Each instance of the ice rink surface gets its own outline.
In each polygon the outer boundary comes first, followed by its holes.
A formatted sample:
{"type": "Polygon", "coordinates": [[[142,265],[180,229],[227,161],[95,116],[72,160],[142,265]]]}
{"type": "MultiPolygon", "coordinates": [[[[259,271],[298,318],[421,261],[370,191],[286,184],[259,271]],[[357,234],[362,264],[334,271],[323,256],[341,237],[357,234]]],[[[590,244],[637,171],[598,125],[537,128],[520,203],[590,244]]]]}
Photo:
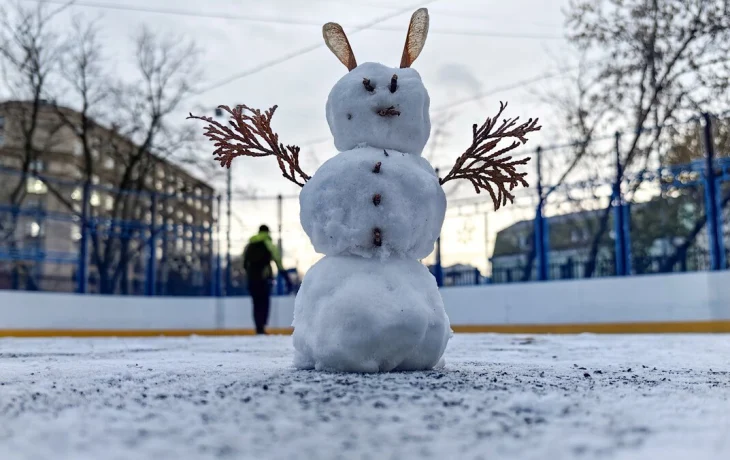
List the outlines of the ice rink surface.
{"type": "Polygon", "coordinates": [[[104,339],[0,339],[0,459],[197,459],[220,458],[326,459],[392,459],[423,458],[458,459],[730,459],[730,337],[726,335],[606,336],[587,335],[567,336],[455,335],[446,350],[446,368],[440,371],[370,375],[330,374],[293,370],[291,337],[104,339]]]}

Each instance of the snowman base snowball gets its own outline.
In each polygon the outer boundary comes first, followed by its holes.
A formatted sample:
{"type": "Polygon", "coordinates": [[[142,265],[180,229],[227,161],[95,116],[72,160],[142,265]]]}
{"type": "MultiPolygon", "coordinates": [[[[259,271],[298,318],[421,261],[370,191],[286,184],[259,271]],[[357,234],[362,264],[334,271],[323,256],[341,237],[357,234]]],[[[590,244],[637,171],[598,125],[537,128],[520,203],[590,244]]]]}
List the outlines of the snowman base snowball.
{"type": "Polygon", "coordinates": [[[329,371],[366,372],[408,371],[425,370],[443,366],[443,354],[452,332],[435,279],[424,265],[415,260],[366,258],[355,256],[325,256],[307,272],[295,301],[294,326],[295,368],[329,371]]]}

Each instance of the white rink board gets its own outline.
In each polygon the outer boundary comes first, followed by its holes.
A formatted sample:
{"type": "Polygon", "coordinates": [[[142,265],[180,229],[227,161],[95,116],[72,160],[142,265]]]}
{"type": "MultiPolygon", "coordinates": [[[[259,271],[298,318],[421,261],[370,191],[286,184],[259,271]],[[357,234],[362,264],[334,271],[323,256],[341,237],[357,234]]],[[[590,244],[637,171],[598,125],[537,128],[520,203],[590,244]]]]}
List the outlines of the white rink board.
{"type": "MultiPolygon", "coordinates": [[[[730,272],[696,273],[617,278],[445,288],[441,290],[452,325],[461,326],[469,325],[554,324],[677,321],[699,321],[730,320],[730,272]]],[[[250,298],[227,298],[131,297],[0,291],[0,329],[113,329],[117,330],[172,329],[245,329],[253,327],[250,298]]],[[[269,327],[288,328],[292,323],[294,296],[273,297],[269,327]]]]}

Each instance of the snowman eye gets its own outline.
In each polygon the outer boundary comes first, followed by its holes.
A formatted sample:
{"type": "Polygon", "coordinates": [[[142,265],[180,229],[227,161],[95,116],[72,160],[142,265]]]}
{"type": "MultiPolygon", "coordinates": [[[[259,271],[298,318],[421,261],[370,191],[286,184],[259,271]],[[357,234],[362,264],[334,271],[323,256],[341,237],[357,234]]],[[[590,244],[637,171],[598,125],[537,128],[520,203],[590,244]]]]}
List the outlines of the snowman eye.
{"type": "Polygon", "coordinates": [[[364,77],[362,82],[365,88],[368,92],[373,92],[375,88],[371,83],[369,79],[364,77]]]}

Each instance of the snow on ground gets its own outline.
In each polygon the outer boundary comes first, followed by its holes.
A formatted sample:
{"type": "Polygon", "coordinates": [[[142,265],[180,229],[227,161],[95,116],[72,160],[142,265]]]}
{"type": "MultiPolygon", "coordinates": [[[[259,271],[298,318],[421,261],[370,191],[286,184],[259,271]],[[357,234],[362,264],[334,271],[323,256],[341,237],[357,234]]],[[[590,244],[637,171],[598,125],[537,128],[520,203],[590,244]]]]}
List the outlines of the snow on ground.
{"type": "Polygon", "coordinates": [[[291,337],[108,339],[0,339],[0,458],[5,459],[58,459],[339,458],[385,459],[394,458],[575,459],[730,459],[730,339],[727,335],[603,336],[557,336],[455,335],[446,351],[446,368],[439,371],[366,375],[320,373],[292,369],[291,337]]]}

